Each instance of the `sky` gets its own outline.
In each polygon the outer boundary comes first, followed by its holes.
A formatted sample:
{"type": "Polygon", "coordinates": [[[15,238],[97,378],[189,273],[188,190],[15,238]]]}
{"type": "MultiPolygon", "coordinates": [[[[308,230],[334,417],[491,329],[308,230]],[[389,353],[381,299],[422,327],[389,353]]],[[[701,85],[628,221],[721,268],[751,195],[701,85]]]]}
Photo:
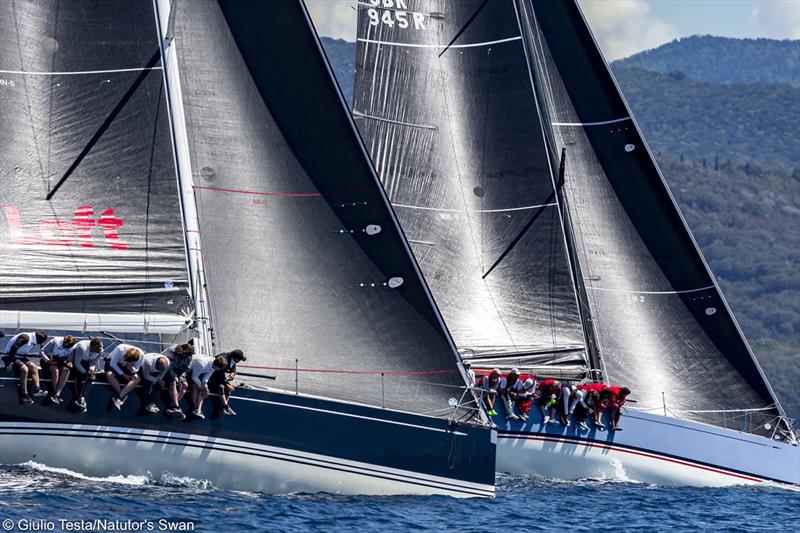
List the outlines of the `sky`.
{"type": "MultiPolygon", "coordinates": [[[[669,42],[677,38],[697,34],[745,38],[800,39],[800,0],[578,0],[607,58],[614,60],[669,42]]],[[[305,0],[321,35],[355,41],[356,12],[353,7],[358,0],[305,0]]]]}

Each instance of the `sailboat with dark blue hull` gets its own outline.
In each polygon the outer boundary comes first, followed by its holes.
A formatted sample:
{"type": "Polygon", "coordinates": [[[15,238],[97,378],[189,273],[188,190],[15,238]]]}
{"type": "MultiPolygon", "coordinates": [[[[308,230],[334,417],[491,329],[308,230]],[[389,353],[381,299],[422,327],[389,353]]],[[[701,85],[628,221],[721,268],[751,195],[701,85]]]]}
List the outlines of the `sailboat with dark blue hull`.
{"type": "Polygon", "coordinates": [[[494,495],[495,436],[481,413],[452,399],[471,397],[461,363],[348,114],[302,2],[246,2],[230,0],[128,2],[48,0],[40,3],[0,3],[0,109],[6,134],[0,140],[0,217],[0,323],[8,331],[58,330],[80,335],[101,331],[107,349],[127,334],[145,335],[132,342],[154,352],[177,339],[192,338],[198,357],[238,348],[246,352],[248,368],[238,368],[246,381],[230,398],[238,416],[220,416],[218,401],[205,419],[146,414],[140,388],[116,411],[110,406],[111,390],[102,381],[92,385],[85,414],[69,407],[76,393],[70,383],[61,406],[43,402],[22,406],[13,373],[0,376],[0,462],[7,464],[33,460],[91,475],[170,474],[208,479],[219,487],[270,492],[315,491],[370,494],[444,494],[462,497],[494,495]]]}
{"type": "Polygon", "coordinates": [[[577,5],[573,0],[418,0],[414,2],[360,2],[354,116],[385,187],[460,352],[479,370],[519,368],[547,378],[628,385],[636,402],[626,408],[623,432],[544,423],[537,410],[527,422],[508,420],[498,404],[498,471],[563,478],[616,477],[646,482],[698,485],[723,485],[769,481],[800,484],[800,450],[794,430],[749,347],[686,224],[577,5]]]}

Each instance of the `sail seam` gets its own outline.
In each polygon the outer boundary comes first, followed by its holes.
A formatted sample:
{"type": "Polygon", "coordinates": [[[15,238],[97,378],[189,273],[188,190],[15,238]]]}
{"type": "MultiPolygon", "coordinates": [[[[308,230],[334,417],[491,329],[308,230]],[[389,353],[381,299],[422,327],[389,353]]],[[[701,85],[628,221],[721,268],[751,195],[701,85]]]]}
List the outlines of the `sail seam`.
{"type": "Polygon", "coordinates": [[[396,120],[369,115],[353,109],[352,115],[356,118],[364,118],[378,121],[417,128],[432,130],[439,130],[435,125],[431,125],[417,124],[396,120]]]}
{"type": "Polygon", "coordinates": [[[318,197],[322,196],[321,193],[281,193],[277,192],[255,191],[236,189],[231,189],[218,187],[214,187],[194,185],[193,189],[198,190],[202,190],[248,195],[268,196],[279,197],[318,197]]]}
{"type": "Polygon", "coordinates": [[[162,66],[154,66],[150,67],[142,67],[122,69],[95,70],[83,71],[30,71],[8,70],[0,70],[0,74],[38,75],[46,76],[71,75],[109,74],[114,73],[137,72],[153,70],[161,70],[162,66]]]}
{"type": "Polygon", "coordinates": [[[441,49],[454,48],[467,48],[487,46],[506,43],[521,40],[522,36],[516,36],[507,38],[490,41],[471,43],[447,45],[415,44],[417,43],[404,43],[388,41],[384,41],[362,38],[357,38],[358,42],[362,42],[371,44],[417,48],[441,49]]]}
{"type": "Polygon", "coordinates": [[[454,212],[461,213],[465,212],[470,213],[490,213],[516,211],[536,209],[546,207],[556,206],[556,203],[551,203],[536,205],[497,209],[476,210],[454,209],[419,206],[404,204],[393,203],[392,205],[395,207],[407,208],[411,209],[436,211],[445,212],[454,212]]]}
{"type": "Polygon", "coordinates": [[[699,292],[715,288],[714,284],[706,287],[674,291],[643,291],[619,289],[603,288],[599,287],[587,286],[588,289],[596,291],[625,293],[630,294],[681,294],[699,292]]]}
{"type": "Polygon", "coordinates": [[[630,116],[626,117],[615,119],[603,121],[589,122],[552,122],[551,124],[552,126],[575,127],[594,126],[614,124],[631,120],[630,116]]]}

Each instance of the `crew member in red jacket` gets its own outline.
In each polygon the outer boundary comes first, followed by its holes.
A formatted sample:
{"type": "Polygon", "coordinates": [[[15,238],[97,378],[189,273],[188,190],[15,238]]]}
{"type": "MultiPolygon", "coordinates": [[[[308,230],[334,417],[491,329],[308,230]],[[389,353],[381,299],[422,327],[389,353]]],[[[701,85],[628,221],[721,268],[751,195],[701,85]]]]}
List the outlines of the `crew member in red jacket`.
{"type": "Polygon", "coordinates": [[[557,405],[559,396],[561,392],[561,384],[558,380],[550,379],[545,379],[539,383],[538,390],[538,402],[543,418],[543,424],[548,424],[551,420],[555,423],[558,423],[556,416],[557,405]],[[548,407],[550,410],[550,415],[545,414],[548,407]]]}
{"type": "Polygon", "coordinates": [[[586,386],[586,390],[590,393],[597,394],[597,399],[593,407],[594,415],[594,423],[596,428],[600,431],[606,430],[602,421],[602,417],[608,405],[609,398],[608,387],[602,383],[592,383],[587,385],[586,386]]]}
{"type": "Polygon", "coordinates": [[[528,421],[528,416],[532,403],[536,388],[536,379],[534,375],[528,374],[522,374],[516,382],[514,386],[516,393],[516,405],[519,412],[519,417],[524,421],[528,421]]]}
{"type": "Polygon", "coordinates": [[[626,387],[611,386],[607,389],[609,392],[609,401],[608,406],[611,423],[610,430],[614,430],[618,431],[623,429],[619,424],[619,422],[621,415],[621,409],[624,405],[627,398],[631,391],[626,387]]]}

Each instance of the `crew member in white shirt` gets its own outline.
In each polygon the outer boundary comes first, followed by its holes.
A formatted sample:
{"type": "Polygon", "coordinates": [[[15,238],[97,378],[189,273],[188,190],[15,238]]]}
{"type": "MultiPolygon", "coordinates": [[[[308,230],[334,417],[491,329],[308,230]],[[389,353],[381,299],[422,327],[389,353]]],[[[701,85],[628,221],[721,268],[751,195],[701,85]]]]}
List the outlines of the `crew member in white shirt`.
{"type": "Polygon", "coordinates": [[[52,403],[57,405],[61,403],[61,394],[66,385],[72,366],[69,357],[70,349],[78,342],[74,336],[68,335],[61,337],[53,337],[44,344],[41,351],[41,362],[44,368],[48,368],[51,381],[51,390],[48,398],[52,403]]]}
{"type": "Polygon", "coordinates": [[[209,395],[208,382],[215,370],[223,370],[227,365],[227,361],[224,355],[220,355],[212,359],[211,357],[194,356],[190,368],[190,388],[194,409],[192,413],[196,418],[204,419],[205,417],[202,412],[202,403],[209,395]]]}
{"type": "Polygon", "coordinates": [[[140,371],[146,388],[145,392],[147,399],[145,410],[152,414],[157,414],[160,410],[156,404],[156,402],[160,394],[165,388],[164,379],[170,367],[170,362],[167,357],[159,353],[148,353],[143,355],[143,361],[140,371]]]}
{"type": "Polygon", "coordinates": [[[33,384],[32,397],[42,397],[48,394],[40,388],[39,369],[37,364],[25,356],[39,351],[48,338],[46,332],[40,331],[26,333],[20,333],[13,336],[6,343],[2,359],[6,368],[10,367],[18,378],[18,384],[21,404],[30,405],[33,401],[28,393],[27,381],[29,376],[33,384]]]}
{"type": "Polygon", "coordinates": [[[129,344],[119,344],[112,351],[106,363],[105,372],[106,379],[115,392],[112,402],[116,409],[120,410],[128,394],[138,385],[141,380],[138,372],[141,367],[143,359],[143,352],[141,349],[129,344]]]}
{"type": "Polygon", "coordinates": [[[90,389],[91,385],[96,379],[96,374],[103,360],[103,345],[101,339],[93,337],[89,339],[80,341],[71,349],[69,357],[75,371],[75,376],[76,388],[78,395],[75,404],[81,414],[87,412],[86,397],[90,389]]]}

